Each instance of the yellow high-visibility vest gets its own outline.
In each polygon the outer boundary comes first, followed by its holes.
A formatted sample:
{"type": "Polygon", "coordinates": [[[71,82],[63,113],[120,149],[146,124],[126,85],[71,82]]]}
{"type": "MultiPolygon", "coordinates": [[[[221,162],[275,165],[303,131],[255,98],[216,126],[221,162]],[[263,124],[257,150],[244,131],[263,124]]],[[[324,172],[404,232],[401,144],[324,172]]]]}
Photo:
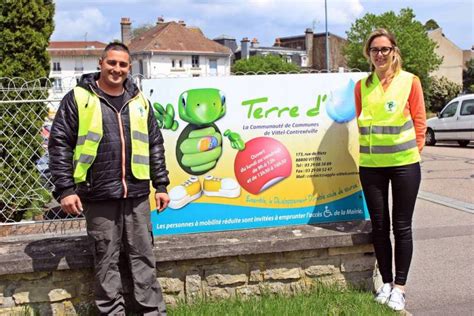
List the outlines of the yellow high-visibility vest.
{"type": "MultiPolygon", "coordinates": [[[[103,135],[102,116],[101,106],[99,97],[94,93],[80,87],[74,87],[74,93],[75,101],[78,108],[78,119],[79,123],[77,143],[74,152],[74,172],[73,176],[75,184],[86,181],[87,172],[93,163],[97,155],[98,147],[103,135]]],[[[131,167],[133,176],[138,179],[145,180],[150,179],[149,156],[148,117],[149,109],[148,102],[140,93],[128,103],[130,119],[130,130],[132,149],[131,167]]]]}
{"type": "Polygon", "coordinates": [[[361,101],[362,107],[361,112],[358,118],[360,150],[360,166],[369,167],[380,167],[399,166],[406,165],[420,161],[420,157],[416,141],[416,135],[413,122],[411,116],[405,116],[404,111],[411,89],[414,75],[404,71],[400,71],[393,79],[388,89],[384,91],[379,79],[375,73],[373,75],[373,81],[369,87],[365,86],[367,78],[362,79],[361,84],[361,101]]]}

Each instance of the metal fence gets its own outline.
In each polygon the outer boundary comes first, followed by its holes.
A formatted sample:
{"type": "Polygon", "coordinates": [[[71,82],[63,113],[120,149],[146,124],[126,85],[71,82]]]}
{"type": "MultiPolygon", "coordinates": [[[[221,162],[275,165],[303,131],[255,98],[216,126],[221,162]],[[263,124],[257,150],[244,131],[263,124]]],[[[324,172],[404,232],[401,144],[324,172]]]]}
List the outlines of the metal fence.
{"type": "MultiPolygon", "coordinates": [[[[20,230],[24,233],[25,227],[29,225],[29,233],[38,233],[46,231],[60,232],[66,229],[69,221],[76,220],[62,212],[60,206],[52,197],[51,193],[53,186],[51,182],[48,164],[47,144],[53,117],[61,99],[62,95],[58,95],[54,87],[54,82],[45,78],[28,81],[21,78],[0,78],[0,151],[1,155],[0,168],[0,236],[8,235],[15,230],[20,230]],[[51,222],[59,219],[63,222],[61,226],[51,222]],[[25,226],[20,229],[18,225],[25,226]]],[[[77,223],[69,223],[76,228],[77,223]]]]}
{"type": "MultiPolygon", "coordinates": [[[[48,165],[49,159],[47,149],[48,138],[53,119],[61,99],[76,83],[76,77],[69,80],[62,80],[62,86],[58,87],[54,79],[48,79],[44,78],[28,81],[21,78],[0,78],[0,150],[1,154],[0,167],[0,236],[5,236],[15,232],[24,234],[49,232],[58,233],[84,229],[83,219],[79,217],[73,217],[62,212],[60,206],[54,199],[51,193],[53,188],[48,165]]],[[[237,73],[231,75],[254,75],[285,74],[287,73],[259,73],[237,73]]],[[[297,73],[324,73],[329,71],[305,70],[297,73]]],[[[139,85],[144,78],[135,75],[134,79],[139,85]]],[[[336,72],[356,71],[341,69],[336,72]]],[[[167,77],[177,77],[164,75],[160,78],[167,77]]]]}

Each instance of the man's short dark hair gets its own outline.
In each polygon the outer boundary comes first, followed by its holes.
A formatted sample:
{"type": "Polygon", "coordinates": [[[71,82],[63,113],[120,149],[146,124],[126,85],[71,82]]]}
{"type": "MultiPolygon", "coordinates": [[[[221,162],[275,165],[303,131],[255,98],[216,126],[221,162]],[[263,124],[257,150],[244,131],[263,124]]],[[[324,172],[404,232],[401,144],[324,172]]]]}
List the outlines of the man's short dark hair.
{"type": "Polygon", "coordinates": [[[130,57],[130,52],[128,48],[125,44],[118,42],[110,42],[104,49],[104,50],[102,54],[102,58],[103,60],[106,56],[108,51],[112,50],[119,51],[123,51],[127,53],[130,57]]]}

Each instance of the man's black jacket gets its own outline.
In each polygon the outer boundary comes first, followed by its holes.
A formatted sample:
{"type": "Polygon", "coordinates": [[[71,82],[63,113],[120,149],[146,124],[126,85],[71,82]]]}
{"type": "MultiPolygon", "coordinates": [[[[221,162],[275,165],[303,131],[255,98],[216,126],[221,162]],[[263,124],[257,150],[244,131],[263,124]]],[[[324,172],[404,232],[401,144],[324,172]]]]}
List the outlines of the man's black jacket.
{"type": "MultiPolygon", "coordinates": [[[[75,185],[73,178],[73,154],[78,134],[78,111],[72,90],[63,98],[54,120],[50,135],[48,148],[49,152],[49,164],[55,189],[54,194],[57,199],[76,193],[84,200],[99,200],[118,199],[126,197],[138,197],[150,194],[150,182],[136,179],[132,174],[131,167],[131,148],[130,125],[128,101],[139,93],[137,86],[128,78],[124,84],[125,90],[123,100],[124,105],[119,112],[107,102],[102,91],[98,88],[96,82],[99,78],[100,73],[84,75],[78,85],[98,95],[101,102],[103,125],[103,137],[99,145],[96,159],[88,171],[86,181],[75,185]]],[[[150,155],[150,174],[153,187],[159,192],[166,192],[166,187],[169,183],[165,162],[163,142],[163,138],[153,114],[153,110],[150,106],[148,120],[150,155]]]]}

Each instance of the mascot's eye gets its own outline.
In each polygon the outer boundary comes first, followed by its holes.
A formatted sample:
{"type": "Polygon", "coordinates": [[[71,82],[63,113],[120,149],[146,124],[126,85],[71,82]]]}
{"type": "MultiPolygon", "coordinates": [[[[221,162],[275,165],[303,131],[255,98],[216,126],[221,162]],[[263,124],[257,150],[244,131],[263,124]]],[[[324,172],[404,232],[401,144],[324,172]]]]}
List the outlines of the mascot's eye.
{"type": "Polygon", "coordinates": [[[225,105],[226,99],[224,95],[221,96],[221,101],[222,105],[225,105]]]}
{"type": "Polygon", "coordinates": [[[186,108],[187,98],[188,93],[187,92],[183,92],[181,95],[181,104],[183,108],[186,108]]]}

